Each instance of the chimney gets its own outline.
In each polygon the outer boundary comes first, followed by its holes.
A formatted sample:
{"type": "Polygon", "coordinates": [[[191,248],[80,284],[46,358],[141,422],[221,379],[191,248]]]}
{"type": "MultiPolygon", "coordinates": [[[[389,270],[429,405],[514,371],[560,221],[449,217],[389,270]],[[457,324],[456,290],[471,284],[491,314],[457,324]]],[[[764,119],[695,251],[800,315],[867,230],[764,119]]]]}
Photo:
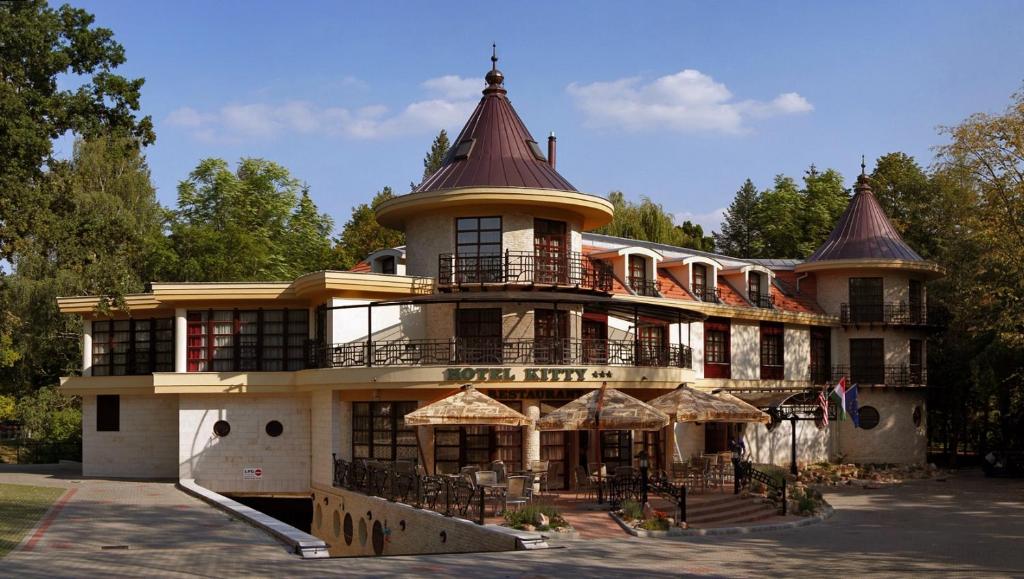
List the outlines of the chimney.
{"type": "Polygon", "coordinates": [[[556,147],[557,139],[553,130],[548,137],[548,162],[550,166],[554,169],[556,166],[556,147]]]}

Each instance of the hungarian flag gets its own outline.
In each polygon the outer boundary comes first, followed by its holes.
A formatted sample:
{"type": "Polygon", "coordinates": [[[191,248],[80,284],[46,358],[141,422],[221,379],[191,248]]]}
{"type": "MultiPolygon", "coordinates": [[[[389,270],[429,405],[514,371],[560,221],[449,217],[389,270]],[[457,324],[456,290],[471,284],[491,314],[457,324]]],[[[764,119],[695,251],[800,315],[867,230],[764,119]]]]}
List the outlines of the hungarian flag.
{"type": "Polygon", "coordinates": [[[837,401],[837,419],[841,421],[845,419],[847,405],[846,402],[847,383],[845,375],[840,380],[833,390],[831,394],[837,401]]]}
{"type": "Polygon", "coordinates": [[[829,421],[828,418],[828,409],[827,386],[826,386],[819,392],[818,401],[820,406],[822,410],[822,421],[824,426],[828,426],[829,421]]]}
{"type": "Polygon", "coordinates": [[[845,391],[845,411],[850,417],[855,427],[859,428],[859,411],[857,395],[858,391],[858,386],[855,384],[845,391]]]}

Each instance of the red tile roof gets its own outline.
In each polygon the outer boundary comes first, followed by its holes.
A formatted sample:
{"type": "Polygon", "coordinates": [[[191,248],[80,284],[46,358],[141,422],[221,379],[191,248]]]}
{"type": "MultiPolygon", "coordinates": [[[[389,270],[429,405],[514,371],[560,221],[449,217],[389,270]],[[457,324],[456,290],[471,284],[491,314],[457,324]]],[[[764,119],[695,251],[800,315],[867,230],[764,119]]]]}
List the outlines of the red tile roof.
{"type": "Polygon", "coordinates": [[[668,270],[658,268],[658,279],[660,283],[659,291],[663,297],[682,300],[696,301],[682,286],[668,270]]]}
{"type": "Polygon", "coordinates": [[[729,283],[722,277],[718,277],[718,286],[720,293],[720,300],[722,304],[739,307],[752,307],[750,303],[729,283]]]}
{"type": "Polygon", "coordinates": [[[355,272],[372,272],[372,268],[369,262],[364,260],[359,262],[348,271],[355,272]]]}
{"type": "Polygon", "coordinates": [[[517,187],[560,190],[576,192],[575,188],[565,179],[541,156],[536,155],[529,144],[539,147],[507,98],[500,71],[493,69],[486,77],[489,83],[483,91],[484,95],[444,159],[442,167],[423,181],[413,192],[422,192],[465,187],[517,187]]]}

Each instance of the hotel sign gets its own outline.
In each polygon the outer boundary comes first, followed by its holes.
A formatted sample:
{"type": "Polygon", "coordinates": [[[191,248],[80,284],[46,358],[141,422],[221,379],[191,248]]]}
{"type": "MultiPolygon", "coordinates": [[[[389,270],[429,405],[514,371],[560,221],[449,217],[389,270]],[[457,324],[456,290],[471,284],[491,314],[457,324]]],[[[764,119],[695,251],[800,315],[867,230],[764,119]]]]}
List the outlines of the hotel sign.
{"type": "MultiPolygon", "coordinates": [[[[521,374],[511,368],[503,367],[494,368],[458,367],[444,369],[444,381],[508,382],[522,381],[527,382],[583,382],[588,374],[588,368],[559,368],[555,367],[541,368],[524,368],[521,374]]],[[[594,378],[611,378],[611,371],[596,371],[591,373],[594,378]]]]}

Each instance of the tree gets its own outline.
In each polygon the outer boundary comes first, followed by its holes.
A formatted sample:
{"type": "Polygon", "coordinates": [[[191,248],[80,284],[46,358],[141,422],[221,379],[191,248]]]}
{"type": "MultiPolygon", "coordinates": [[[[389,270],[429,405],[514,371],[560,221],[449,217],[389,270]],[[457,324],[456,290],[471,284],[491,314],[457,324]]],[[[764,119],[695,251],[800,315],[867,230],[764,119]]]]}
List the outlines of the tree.
{"type": "Polygon", "coordinates": [[[29,437],[35,440],[61,442],[77,439],[81,437],[81,412],[78,399],[63,395],[57,388],[48,386],[40,389],[36,392],[19,400],[16,409],[17,418],[21,423],[23,431],[28,433],[29,437]]]}
{"type": "Polygon", "coordinates": [[[449,139],[445,129],[441,129],[438,135],[434,140],[429,151],[424,158],[423,162],[424,166],[423,178],[424,180],[441,168],[445,156],[448,152],[450,147],[449,139]]]}
{"type": "Polygon", "coordinates": [[[178,203],[170,226],[171,240],[175,260],[170,278],[183,281],[235,281],[288,280],[308,272],[330,267],[329,234],[332,223],[329,217],[319,213],[305,190],[300,198],[301,186],[286,168],[270,161],[254,158],[242,158],[234,172],[222,159],[204,159],[178,189],[178,203]]]}
{"type": "Polygon", "coordinates": [[[820,173],[813,164],[804,175],[804,189],[800,191],[801,206],[796,223],[796,233],[801,241],[798,247],[798,252],[788,257],[806,257],[812,254],[821,244],[827,240],[838,219],[845,210],[849,202],[849,195],[843,184],[843,176],[832,168],[820,173]]]}
{"type": "Polygon", "coordinates": [[[714,239],[718,250],[725,254],[737,257],[756,257],[762,254],[764,246],[764,241],[760,230],[759,211],[760,195],[752,181],[748,178],[737,192],[724,217],[721,233],[714,233],[714,239]]]}
{"type": "Polygon", "coordinates": [[[758,202],[756,219],[757,227],[763,240],[763,247],[760,255],[746,257],[783,258],[796,258],[803,257],[805,243],[799,227],[800,212],[803,206],[803,199],[793,179],[780,174],[776,176],[773,187],[763,192],[758,202]]]}
{"type": "Polygon", "coordinates": [[[125,51],[108,29],[93,27],[94,17],[86,11],[65,5],[53,10],[44,0],[0,1],[0,126],[3,137],[0,141],[0,257],[10,259],[26,236],[37,230],[37,219],[45,218],[46,212],[36,201],[35,193],[47,166],[52,162],[52,140],[70,131],[86,138],[113,133],[128,137],[144,146],[155,140],[150,117],[136,118],[143,78],[130,80],[110,71],[125,62],[125,51]],[[78,88],[59,88],[58,77],[73,74],[78,88]]]}
{"type": "Polygon", "coordinates": [[[595,233],[625,238],[699,249],[704,249],[713,244],[713,240],[703,236],[703,228],[686,221],[682,226],[676,225],[673,216],[646,196],[642,196],[639,203],[628,201],[622,192],[614,191],[607,196],[614,209],[613,221],[595,230],[595,233]]]}
{"type": "Polygon", "coordinates": [[[681,238],[680,246],[709,252],[715,250],[715,240],[713,236],[705,236],[702,226],[687,220],[680,225],[676,226],[681,238]]]}
{"type": "Polygon", "coordinates": [[[361,204],[354,207],[350,218],[345,224],[341,233],[335,240],[335,263],[342,269],[350,269],[369,254],[377,250],[404,245],[406,236],[402,232],[384,227],[377,223],[375,215],[376,209],[380,204],[395,197],[390,187],[386,187],[377,193],[370,204],[361,204]]]}
{"type": "Polygon", "coordinates": [[[870,176],[870,183],[874,193],[893,225],[908,244],[925,257],[937,257],[941,251],[935,244],[939,242],[944,224],[941,216],[944,212],[937,201],[944,193],[937,189],[934,182],[918,164],[914,158],[901,152],[893,152],[879,158],[870,176]]]}

